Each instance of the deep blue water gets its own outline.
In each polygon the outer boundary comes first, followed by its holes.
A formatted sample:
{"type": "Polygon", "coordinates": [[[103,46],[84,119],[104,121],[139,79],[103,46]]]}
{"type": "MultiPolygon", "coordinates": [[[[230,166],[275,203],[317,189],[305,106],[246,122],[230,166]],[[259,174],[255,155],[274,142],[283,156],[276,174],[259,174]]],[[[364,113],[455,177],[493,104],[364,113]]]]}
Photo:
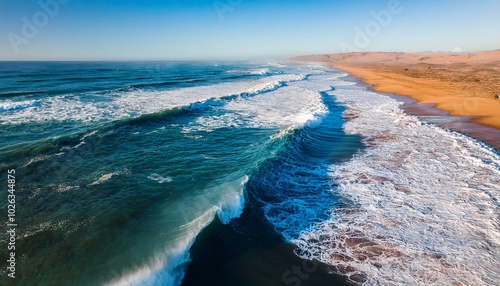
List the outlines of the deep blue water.
{"type": "MultiPolygon", "coordinates": [[[[295,255],[292,241],[317,223],[328,219],[332,210],[350,204],[335,194],[336,186],[328,175],[328,166],[350,159],[362,146],[359,136],[346,135],[343,130],[342,108],[328,92],[334,89],[329,79],[340,76],[340,72],[322,67],[271,63],[147,62],[143,63],[73,62],[0,62],[0,171],[6,175],[8,169],[16,169],[18,234],[16,249],[18,259],[16,280],[8,278],[2,269],[1,285],[299,285],[344,285],[342,278],[329,273],[329,267],[318,262],[302,260],[295,255]],[[288,271],[296,266],[313,265],[306,278],[288,271]]],[[[1,193],[1,213],[6,213],[6,195],[1,193]]],[[[8,258],[8,251],[2,246],[0,256],[8,258]]],[[[6,233],[1,233],[2,243],[7,240],[6,233]]]]}

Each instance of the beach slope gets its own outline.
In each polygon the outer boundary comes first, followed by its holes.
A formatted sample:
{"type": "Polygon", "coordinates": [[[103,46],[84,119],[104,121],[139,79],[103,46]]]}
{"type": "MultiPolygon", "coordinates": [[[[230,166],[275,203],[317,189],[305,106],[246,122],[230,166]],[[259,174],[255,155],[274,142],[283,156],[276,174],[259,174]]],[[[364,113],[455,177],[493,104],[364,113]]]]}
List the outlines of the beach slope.
{"type": "Polygon", "coordinates": [[[439,53],[413,54],[398,52],[371,52],[317,55],[295,57],[290,59],[292,61],[325,63],[362,79],[377,91],[409,96],[423,103],[435,104],[437,108],[447,111],[452,115],[474,117],[474,121],[491,127],[500,128],[500,99],[495,98],[500,95],[500,50],[495,51],[463,54],[445,54],[439,53]]]}

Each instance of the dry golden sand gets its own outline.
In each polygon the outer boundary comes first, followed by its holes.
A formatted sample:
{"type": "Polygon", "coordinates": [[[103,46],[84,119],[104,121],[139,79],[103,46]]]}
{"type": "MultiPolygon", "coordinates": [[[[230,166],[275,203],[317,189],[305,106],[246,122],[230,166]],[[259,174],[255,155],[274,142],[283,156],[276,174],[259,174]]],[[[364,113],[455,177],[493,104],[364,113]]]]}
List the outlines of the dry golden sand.
{"type": "Polygon", "coordinates": [[[362,79],[377,91],[409,96],[417,100],[421,103],[430,103],[435,104],[437,108],[447,111],[452,115],[478,117],[473,121],[500,129],[500,99],[495,99],[495,95],[500,93],[500,50],[470,54],[427,54],[385,53],[375,52],[304,56],[290,59],[295,61],[320,62],[328,64],[362,79]]]}

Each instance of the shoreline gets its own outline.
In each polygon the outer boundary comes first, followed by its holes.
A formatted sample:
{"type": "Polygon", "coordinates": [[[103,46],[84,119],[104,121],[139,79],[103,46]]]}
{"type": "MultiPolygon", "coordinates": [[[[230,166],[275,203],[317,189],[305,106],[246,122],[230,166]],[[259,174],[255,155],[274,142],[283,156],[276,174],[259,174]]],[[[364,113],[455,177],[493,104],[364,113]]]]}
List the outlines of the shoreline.
{"type": "Polygon", "coordinates": [[[470,116],[460,116],[452,115],[448,112],[438,108],[433,103],[422,103],[410,96],[392,93],[376,91],[370,84],[365,82],[362,78],[354,76],[354,75],[346,71],[342,70],[355,80],[360,84],[373,91],[383,94],[403,103],[400,108],[408,114],[417,116],[423,120],[423,121],[435,124],[441,127],[465,134],[483,142],[494,148],[498,151],[500,151],[500,129],[479,123],[474,121],[475,118],[470,116]]]}
{"type": "Polygon", "coordinates": [[[370,89],[384,94],[403,102],[402,108],[406,113],[419,116],[425,121],[465,134],[480,140],[500,151],[500,100],[496,100],[494,95],[497,89],[500,94],[500,51],[474,54],[460,55],[434,54],[420,55],[401,53],[357,53],[324,55],[302,56],[288,59],[297,62],[311,62],[324,64],[347,73],[364,84],[370,89]],[[479,75],[483,76],[480,80],[479,75]]]}

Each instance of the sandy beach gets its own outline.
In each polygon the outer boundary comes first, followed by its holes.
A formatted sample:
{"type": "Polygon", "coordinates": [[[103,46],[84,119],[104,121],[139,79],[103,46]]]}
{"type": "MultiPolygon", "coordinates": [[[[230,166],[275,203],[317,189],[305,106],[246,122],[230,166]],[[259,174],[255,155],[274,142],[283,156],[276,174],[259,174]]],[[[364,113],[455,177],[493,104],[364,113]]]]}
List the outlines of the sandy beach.
{"type": "Polygon", "coordinates": [[[419,54],[397,53],[355,53],[324,55],[318,55],[292,58],[292,60],[303,61],[325,62],[334,67],[347,72],[362,79],[377,91],[409,96],[423,103],[435,104],[437,108],[447,111],[452,115],[476,117],[474,121],[500,129],[500,100],[495,98],[496,94],[500,94],[500,51],[493,51],[470,54],[419,54]]]}
{"type": "Polygon", "coordinates": [[[303,56],[291,59],[297,61],[322,62],[347,72],[362,79],[377,91],[409,96],[423,103],[435,104],[437,108],[448,111],[450,115],[475,117],[473,121],[500,129],[500,100],[495,98],[496,94],[500,94],[500,51],[492,51],[470,54],[429,54],[387,53],[377,52],[303,56]]]}

